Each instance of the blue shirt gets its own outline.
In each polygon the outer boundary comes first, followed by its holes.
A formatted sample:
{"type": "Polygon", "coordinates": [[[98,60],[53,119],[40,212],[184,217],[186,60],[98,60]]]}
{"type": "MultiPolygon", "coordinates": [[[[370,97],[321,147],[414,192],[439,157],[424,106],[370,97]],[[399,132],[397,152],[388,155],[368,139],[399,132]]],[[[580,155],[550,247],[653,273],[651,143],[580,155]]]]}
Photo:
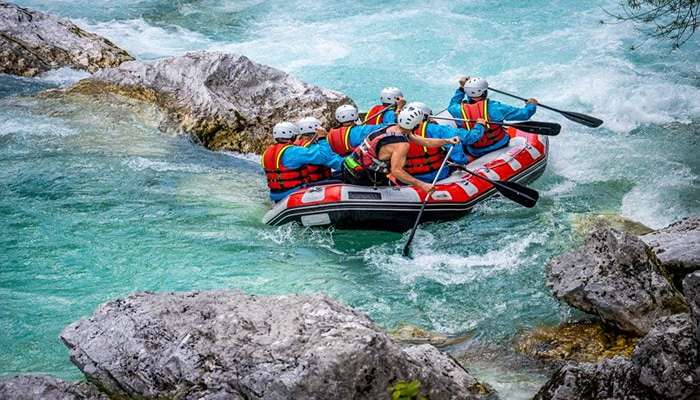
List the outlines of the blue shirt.
{"type": "Polygon", "coordinates": [[[360,145],[364,140],[369,135],[374,132],[393,125],[393,123],[383,123],[379,125],[353,125],[350,130],[349,139],[350,146],[354,148],[360,145]]]}
{"type": "MultiPolygon", "coordinates": [[[[337,170],[341,168],[343,160],[339,155],[333,152],[325,139],[321,139],[316,143],[306,147],[302,146],[294,146],[287,148],[282,155],[281,160],[281,164],[288,168],[297,169],[309,164],[314,165],[325,166],[337,170]]],[[[283,199],[293,192],[299,189],[302,185],[282,192],[270,192],[270,197],[272,201],[276,202],[283,199]]]]}
{"type": "MultiPolygon", "coordinates": [[[[525,107],[520,108],[508,105],[495,100],[487,99],[488,117],[489,121],[499,122],[511,120],[522,121],[530,119],[536,113],[536,105],[528,103],[525,107]]],[[[475,141],[462,140],[462,144],[466,147],[466,151],[472,155],[478,157],[497,149],[504,147],[509,143],[510,138],[506,136],[498,142],[486,147],[477,149],[470,146],[475,141]]],[[[449,113],[455,118],[462,118],[461,104],[465,97],[465,93],[463,88],[458,88],[451,99],[448,108],[449,113]]],[[[467,99],[470,103],[472,99],[467,99]]]]}
{"type": "Polygon", "coordinates": [[[382,124],[392,124],[396,123],[397,119],[396,112],[392,109],[388,109],[383,113],[382,124]]]}

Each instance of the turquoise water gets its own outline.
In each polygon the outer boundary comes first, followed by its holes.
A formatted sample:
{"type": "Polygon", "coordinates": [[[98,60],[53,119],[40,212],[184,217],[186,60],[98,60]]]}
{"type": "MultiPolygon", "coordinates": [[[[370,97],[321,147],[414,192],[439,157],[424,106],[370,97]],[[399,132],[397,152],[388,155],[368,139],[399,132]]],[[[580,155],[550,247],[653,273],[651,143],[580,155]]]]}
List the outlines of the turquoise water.
{"type": "MultiPolygon", "coordinates": [[[[568,318],[572,311],[553,300],[544,286],[544,264],[575,243],[577,218],[588,213],[618,213],[656,228],[700,210],[698,131],[694,124],[700,119],[700,53],[697,39],[673,54],[667,43],[648,41],[634,53],[627,48],[644,42],[644,36],[628,25],[600,24],[604,7],[614,8],[614,2],[536,1],[494,6],[485,1],[422,2],[408,1],[389,5],[361,2],[200,1],[19,0],[20,4],[73,18],[79,25],[109,38],[142,60],[200,49],[239,52],[320,85],[346,92],[366,109],[384,85],[399,85],[409,98],[423,100],[439,110],[445,107],[460,73],[485,75],[493,86],[540,99],[547,104],[593,114],[607,121],[601,129],[589,130],[541,109],[536,118],[562,122],[563,134],[553,139],[550,163],[544,176],[533,185],[543,196],[534,210],[494,198],[460,221],[425,226],[417,233],[412,261],[399,256],[405,234],[312,230],[291,226],[271,228],[259,222],[268,207],[264,181],[254,157],[211,152],[190,143],[185,137],[159,131],[159,111],[139,105],[79,98],[60,99],[34,95],[42,90],[69,84],[86,74],[63,69],[33,80],[0,76],[0,262],[0,330],[0,374],[46,372],[67,378],[79,378],[57,336],[65,325],[92,312],[100,303],[136,290],[181,290],[235,288],[258,294],[324,292],[367,313],[385,328],[407,322],[450,335],[473,334],[480,342],[506,345],[519,330],[568,318]]],[[[528,396],[537,385],[510,381],[499,386],[512,398],[528,396]]]]}

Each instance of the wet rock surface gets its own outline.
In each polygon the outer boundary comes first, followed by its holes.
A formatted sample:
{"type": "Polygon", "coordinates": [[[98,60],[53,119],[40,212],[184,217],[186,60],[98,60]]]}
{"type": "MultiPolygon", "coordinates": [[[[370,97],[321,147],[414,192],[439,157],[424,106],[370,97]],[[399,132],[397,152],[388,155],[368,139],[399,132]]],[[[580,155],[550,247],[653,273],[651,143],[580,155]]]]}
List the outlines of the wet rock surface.
{"type": "Polygon", "coordinates": [[[283,120],[296,120],[304,116],[316,116],[328,127],[333,119],[333,114],[338,105],[353,103],[350,99],[341,93],[307,84],[280,70],[254,62],[242,55],[213,52],[195,52],[181,56],[162,59],[154,63],[146,63],[135,61],[125,63],[117,68],[103,70],[69,89],[69,93],[96,95],[114,93],[156,104],[168,114],[172,126],[188,133],[210,149],[261,153],[268,144],[272,142],[271,131],[274,124],[283,120]]]}
{"type": "Polygon", "coordinates": [[[700,217],[692,217],[683,219],[672,224],[667,227],[640,237],[654,252],[664,268],[669,272],[677,288],[681,288],[681,283],[685,275],[700,269],[700,217]]]}
{"type": "Polygon", "coordinates": [[[42,375],[21,375],[12,377],[0,379],[0,399],[9,400],[40,400],[51,399],[74,400],[92,399],[97,400],[108,400],[107,396],[101,393],[93,386],[87,383],[81,382],[68,382],[50,376],[42,375]]]}
{"type": "Polygon", "coordinates": [[[70,67],[94,72],[101,68],[117,66],[123,62],[134,59],[126,52],[103,37],[84,31],[68,20],[52,16],[5,2],[0,2],[0,73],[5,73],[24,76],[34,76],[52,69],[63,67],[70,67]]]}
{"type": "Polygon", "coordinates": [[[631,357],[637,338],[619,331],[612,330],[599,322],[587,321],[553,326],[540,327],[524,333],[516,338],[514,346],[517,351],[542,361],[560,364],[567,361],[582,362],[596,362],[617,356],[621,356],[627,358],[631,357]]]}
{"type": "Polygon", "coordinates": [[[574,307],[591,314],[599,316],[602,320],[619,328],[640,336],[648,333],[654,322],[659,318],[687,311],[687,306],[681,294],[671,285],[657,259],[646,244],[637,237],[608,228],[595,231],[586,240],[582,246],[573,251],[554,258],[547,266],[547,285],[552,289],[554,296],[574,307]]]}
{"type": "Polygon", "coordinates": [[[233,398],[262,399],[304,398],[313,399],[338,398],[388,398],[391,388],[399,382],[420,381],[421,393],[433,399],[484,398],[491,395],[491,389],[480,383],[450,357],[429,345],[401,348],[365,316],[322,296],[292,296],[258,297],[224,291],[214,292],[170,293],[140,293],[102,305],[91,318],[78,321],[65,329],[60,337],[70,349],[71,359],[93,383],[112,396],[121,397],[233,398]]]}

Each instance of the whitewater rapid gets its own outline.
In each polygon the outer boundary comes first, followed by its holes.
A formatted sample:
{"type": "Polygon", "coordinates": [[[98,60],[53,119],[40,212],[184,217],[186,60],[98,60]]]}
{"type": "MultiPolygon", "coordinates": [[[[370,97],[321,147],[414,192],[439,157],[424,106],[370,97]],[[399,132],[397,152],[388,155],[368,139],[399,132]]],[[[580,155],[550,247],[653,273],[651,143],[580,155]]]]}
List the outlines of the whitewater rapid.
{"type": "MultiPolygon", "coordinates": [[[[487,343],[507,343],[519,330],[567,319],[572,312],[552,299],[544,284],[543,267],[552,256],[570,248],[577,241],[577,219],[588,214],[618,213],[655,228],[700,211],[698,132],[695,124],[700,118],[700,53],[696,39],[673,53],[665,42],[649,41],[631,25],[599,23],[617,2],[539,1],[494,4],[477,0],[424,2],[408,1],[389,7],[375,2],[298,1],[260,1],[72,0],[21,0],[16,3],[74,19],[82,28],[103,35],[139,59],[148,60],[199,50],[236,52],[291,73],[311,83],[346,92],[364,109],[373,104],[382,86],[399,86],[409,99],[424,101],[437,111],[446,107],[461,74],[484,76],[496,87],[566,109],[589,113],[606,121],[599,130],[582,127],[541,109],[535,119],[561,122],[563,134],[551,140],[551,156],[545,174],[533,186],[542,193],[537,208],[529,210],[499,199],[490,200],[459,221],[423,226],[417,233],[412,261],[399,256],[406,235],[263,226],[260,220],[269,205],[256,156],[209,152],[183,137],[158,130],[162,116],[154,109],[132,109],[115,104],[33,97],[39,90],[71,84],[87,74],[69,70],[54,71],[36,79],[0,76],[0,222],[2,226],[0,264],[0,327],[10,334],[0,338],[0,374],[42,371],[65,377],[77,377],[56,335],[69,322],[90,313],[100,303],[135,290],[183,290],[237,287],[253,294],[324,292],[363,311],[388,329],[405,322],[451,335],[470,334],[487,343]]],[[[510,398],[527,397],[538,386],[533,383],[502,383],[510,398]]],[[[514,100],[495,95],[497,99],[518,105],[514,100]]]]}

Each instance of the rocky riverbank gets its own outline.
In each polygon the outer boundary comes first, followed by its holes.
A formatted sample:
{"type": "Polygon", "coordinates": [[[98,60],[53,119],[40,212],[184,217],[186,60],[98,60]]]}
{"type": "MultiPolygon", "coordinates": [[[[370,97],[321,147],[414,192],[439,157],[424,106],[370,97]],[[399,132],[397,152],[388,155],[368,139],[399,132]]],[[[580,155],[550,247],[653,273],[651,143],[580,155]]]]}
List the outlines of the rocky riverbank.
{"type": "Polygon", "coordinates": [[[0,2],[0,73],[5,73],[24,76],[34,76],[52,69],[67,67],[94,72],[101,68],[114,67],[133,59],[127,52],[119,48],[103,37],[84,31],[68,20],[14,5],[10,3],[0,2]]]}
{"type": "Polygon", "coordinates": [[[272,142],[271,131],[274,124],[284,120],[296,120],[305,116],[316,116],[328,127],[332,122],[335,109],[340,105],[353,103],[351,99],[341,93],[308,84],[282,71],[255,62],[241,55],[212,52],[196,52],[177,57],[165,58],[151,64],[138,61],[127,62],[116,68],[102,70],[63,92],[55,92],[60,95],[87,95],[101,97],[111,93],[157,105],[166,113],[170,122],[168,127],[186,132],[209,149],[260,153],[272,142]]]}
{"type": "Polygon", "coordinates": [[[613,357],[599,362],[581,362],[566,356],[560,357],[570,362],[561,367],[537,395],[535,399],[618,398],[657,399],[687,399],[700,397],[700,347],[698,323],[700,296],[700,271],[694,270],[700,253],[698,242],[700,218],[688,218],[673,224],[666,228],[639,237],[610,228],[599,229],[592,233],[581,247],[553,259],[547,267],[548,283],[556,297],[574,307],[600,318],[602,323],[638,338],[630,356],[629,350],[609,353],[613,357]],[[673,285],[680,280],[682,285],[673,285]]]}

